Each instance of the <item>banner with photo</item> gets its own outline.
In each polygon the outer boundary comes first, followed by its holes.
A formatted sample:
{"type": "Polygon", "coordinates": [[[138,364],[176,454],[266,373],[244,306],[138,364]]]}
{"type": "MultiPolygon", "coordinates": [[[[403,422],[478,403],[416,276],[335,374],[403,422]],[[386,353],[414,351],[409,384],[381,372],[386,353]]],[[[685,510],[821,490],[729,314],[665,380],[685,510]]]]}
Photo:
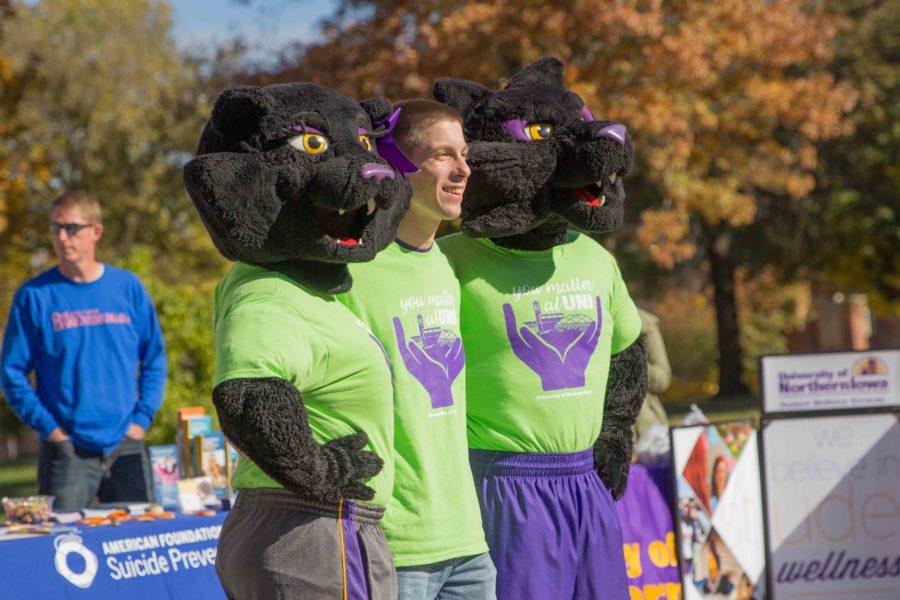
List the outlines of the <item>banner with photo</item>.
{"type": "Polygon", "coordinates": [[[673,428],[671,432],[673,460],[675,466],[679,563],[681,567],[682,586],[685,600],[720,599],[747,600],[765,597],[765,559],[757,432],[748,420],[722,423],[673,428]]]}
{"type": "Polygon", "coordinates": [[[887,350],[806,354],[774,355],[761,357],[760,379],[763,398],[763,413],[768,414],[872,408],[900,407],[900,349],[887,350]]]}
{"type": "Polygon", "coordinates": [[[895,600],[900,598],[900,424],[897,413],[884,412],[879,414],[833,415],[772,420],[763,426],[763,468],[765,476],[769,564],[774,600],[797,598],[809,599],[860,598],[867,600],[895,600]]]}

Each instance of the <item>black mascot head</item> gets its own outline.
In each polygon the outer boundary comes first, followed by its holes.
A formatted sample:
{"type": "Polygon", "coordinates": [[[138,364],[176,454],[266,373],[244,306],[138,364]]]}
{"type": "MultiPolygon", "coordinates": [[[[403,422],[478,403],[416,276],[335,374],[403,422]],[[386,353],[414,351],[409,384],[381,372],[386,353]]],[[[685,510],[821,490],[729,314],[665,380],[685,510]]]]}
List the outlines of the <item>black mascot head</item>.
{"type": "Polygon", "coordinates": [[[196,157],[184,168],[184,182],[217,249],[227,258],[276,270],[321,293],[338,293],[349,289],[351,282],[346,263],[369,261],[393,240],[398,223],[409,206],[411,190],[404,176],[375,152],[376,141],[389,134],[390,101],[378,97],[357,104],[331,89],[308,83],[263,86],[239,86],[224,91],[216,101],[211,116],[202,133],[196,157]]]}
{"type": "Polygon", "coordinates": [[[568,224],[589,232],[605,232],[617,228],[623,220],[625,195],[621,179],[631,170],[633,159],[632,142],[623,125],[614,122],[596,119],[578,96],[563,86],[563,64],[556,58],[546,56],[514,75],[504,90],[495,92],[475,82],[451,78],[439,79],[434,86],[434,98],[457,109],[463,115],[465,133],[470,142],[469,163],[472,170],[463,205],[462,227],[467,234],[477,237],[500,237],[526,233],[544,225],[557,232],[568,224]]]}

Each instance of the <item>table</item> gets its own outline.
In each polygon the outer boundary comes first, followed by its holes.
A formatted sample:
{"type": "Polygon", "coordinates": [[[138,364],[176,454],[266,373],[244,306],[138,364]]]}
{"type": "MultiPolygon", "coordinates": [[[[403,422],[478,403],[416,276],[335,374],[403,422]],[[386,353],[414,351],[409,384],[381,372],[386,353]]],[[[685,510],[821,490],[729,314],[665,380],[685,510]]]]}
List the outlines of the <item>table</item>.
{"type": "Polygon", "coordinates": [[[114,598],[133,600],[191,599],[189,600],[225,599],[214,569],[217,543],[221,527],[227,513],[220,512],[213,516],[180,515],[175,518],[148,522],[127,522],[118,526],[80,527],[74,532],[0,542],[0,599],[20,600],[114,598]]]}

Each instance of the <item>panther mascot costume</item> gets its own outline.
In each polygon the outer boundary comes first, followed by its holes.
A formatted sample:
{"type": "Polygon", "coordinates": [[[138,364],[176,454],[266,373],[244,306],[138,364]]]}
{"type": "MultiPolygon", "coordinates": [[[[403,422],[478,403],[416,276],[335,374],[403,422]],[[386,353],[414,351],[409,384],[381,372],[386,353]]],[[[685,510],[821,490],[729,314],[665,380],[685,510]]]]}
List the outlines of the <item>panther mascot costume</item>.
{"type": "Polygon", "coordinates": [[[216,569],[227,595],[234,598],[393,598],[396,575],[378,522],[391,491],[393,430],[391,374],[382,348],[366,327],[333,297],[352,286],[346,263],[368,261],[391,242],[412,194],[404,175],[374,151],[378,144],[390,144],[391,104],[382,97],[356,103],[330,89],[307,83],[233,87],[219,96],[200,138],[197,155],[184,169],[184,183],[217,249],[235,264],[215,290],[216,373],[213,400],[223,432],[241,454],[233,481],[240,494],[221,532],[216,569]]]}
{"type": "Polygon", "coordinates": [[[498,598],[617,598],[628,596],[619,524],[612,501],[626,488],[631,454],[631,430],[646,392],[647,366],[639,316],[613,257],[590,237],[572,230],[596,233],[614,230],[624,220],[624,179],[633,165],[633,142],[622,124],[595,118],[580,97],[563,86],[563,63],[548,56],[516,73],[501,92],[491,90],[475,82],[450,78],[437,80],[434,97],[463,114],[472,172],[463,204],[462,233],[446,237],[440,243],[454,265],[462,288],[461,329],[468,359],[467,386],[470,457],[480,497],[485,530],[498,573],[498,598]]]}

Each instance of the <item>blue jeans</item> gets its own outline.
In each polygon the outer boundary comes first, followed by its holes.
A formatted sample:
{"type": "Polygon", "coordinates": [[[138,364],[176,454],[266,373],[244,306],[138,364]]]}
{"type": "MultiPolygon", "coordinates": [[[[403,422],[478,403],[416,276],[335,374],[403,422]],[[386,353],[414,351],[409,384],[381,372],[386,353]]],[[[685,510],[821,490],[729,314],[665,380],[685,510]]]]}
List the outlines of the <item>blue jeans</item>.
{"type": "Polygon", "coordinates": [[[488,553],[478,555],[458,558],[431,564],[396,568],[399,588],[398,600],[496,600],[495,589],[496,571],[488,553]]]}
{"type": "Polygon", "coordinates": [[[75,446],[71,440],[56,442],[42,441],[40,450],[38,470],[39,493],[55,496],[54,510],[75,510],[88,507],[96,496],[100,503],[113,502],[146,502],[149,498],[149,481],[150,473],[142,441],[125,437],[119,446],[108,452],[100,453],[88,451],[75,446]]]}

